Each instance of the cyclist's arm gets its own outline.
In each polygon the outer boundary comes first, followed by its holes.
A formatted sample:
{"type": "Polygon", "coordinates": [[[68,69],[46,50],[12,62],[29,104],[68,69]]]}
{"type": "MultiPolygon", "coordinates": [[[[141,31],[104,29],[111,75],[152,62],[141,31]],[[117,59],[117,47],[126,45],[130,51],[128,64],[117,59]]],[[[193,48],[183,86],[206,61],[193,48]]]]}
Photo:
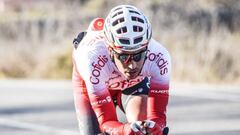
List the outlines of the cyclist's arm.
{"type": "MultiPolygon", "coordinates": [[[[87,63],[83,63],[83,60],[78,58],[83,58],[84,56],[82,52],[80,57],[73,57],[76,58],[76,69],[79,73],[79,74],[82,78],[83,81],[84,79],[85,90],[87,93],[89,101],[90,106],[91,105],[90,109],[92,108],[95,114],[101,130],[101,132],[106,132],[110,134],[126,135],[125,134],[131,135],[132,131],[129,125],[131,125],[129,123],[125,124],[118,122],[116,112],[113,101],[112,102],[111,96],[107,88],[104,83],[106,82],[101,77],[101,81],[97,84],[92,83],[90,79],[91,75],[93,69],[86,67],[91,64],[87,63]],[[82,61],[78,63],[77,61],[82,61]],[[83,71],[84,72],[79,72],[79,71],[83,71]]],[[[74,90],[78,90],[78,88],[82,85],[76,85],[74,90]]],[[[87,109],[86,112],[89,112],[89,107],[85,107],[82,109],[87,109]]],[[[106,74],[102,71],[105,69],[102,69],[101,75],[102,75],[106,74]]],[[[75,99],[75,101],[78,101],[82,99],[80,99],[75,99]]],[[[75,55],[79,55],[79,53],[75,53],[75,55]]],[[[80,113],[79,118],[81,115],[80,113]]],[[[79,110],[81,109],[80,107],[79,110]]]]}
{"type": "Polygon", "coordinates": [[[171,71],[171,61],[170,56],[167,50],[166,49],[162,49],[163,56],[162,54],[161,59],[162,64],[161,62],[160,64],[160,59],[158,64],[155,64],[151,70],[152,71],[152,76],[150,84],[150,88],[148,102],[147,114],[148,119],[155,121],[161,128],[164,128],[166,125],[166,109],[168,104],[169,94],[169,83],[171,71]],[[156,71],[158,71],[158,74],[156,74],[156,71]]]}
{"type": "Polygon", "coordinates": [[[106,132],[110,134],[117,133],[120,135],[125,134],[123,133],[127,131],[124,131],[124,124],[119,122],[118,122],[115,108],[109,92],[107,91],[109,90],[102,90],[98,92],[90,95],[89,94],[90,101],[94,111],[96,114],[100,127],[102,132],[106,132]]]}
{"type": "Polygon", "coordinates": [[[147,114],[148,114],[147,118],[154,121],[162,128],[164,128],[166,125],[166,109],[168,102],[169,95],[168,92],[168,85],[161,85],[152,83],[151,85],[150,83],[150,88],[148,102],[147,114]]]}

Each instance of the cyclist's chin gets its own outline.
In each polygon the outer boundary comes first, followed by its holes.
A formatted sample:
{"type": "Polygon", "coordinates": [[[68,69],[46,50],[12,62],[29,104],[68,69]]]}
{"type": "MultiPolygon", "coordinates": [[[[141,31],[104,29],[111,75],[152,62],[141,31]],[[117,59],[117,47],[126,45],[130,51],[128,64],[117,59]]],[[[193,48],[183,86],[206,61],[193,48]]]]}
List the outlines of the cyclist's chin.
{"type": "Polygon", "coordinates": [[[126,78],[129,79],[134,79],[138,76],[138,72],[132,73],[126,72],[128,73],[125,73],[126,78]]]}

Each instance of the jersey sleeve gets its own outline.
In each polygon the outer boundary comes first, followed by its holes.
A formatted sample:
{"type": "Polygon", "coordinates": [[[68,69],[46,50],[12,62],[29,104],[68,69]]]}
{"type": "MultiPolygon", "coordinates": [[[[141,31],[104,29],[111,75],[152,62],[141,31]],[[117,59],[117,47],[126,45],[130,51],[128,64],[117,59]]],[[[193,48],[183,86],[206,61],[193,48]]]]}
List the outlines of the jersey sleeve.
{"type": "Polygon", "coordinates": [[[147,118],[154,121],[157,122],[160,127],[163,128],[166,126],[166,110],[168,102],[169,96],[169,83],[171,71],[171,61],[170,56],[167,50],[162,46],[160,47],[162,47],[159,52],[158,50],[154,52],[149,52],[148,56],[150,56],[148,58],[153,60],[152,62],[153,64],[150,69],[151,71],[150,88],[148,102],[148,107],[147,109],[148,111],[147,118]],[[154,60],[152,59],[155,58],[154,60]]]}
{"type": "MultiPolygon", "coordinates": [[[[118,122],[116,113],[114,105],[111,96],[105,83],[109,75],[108,72],[109,71],[108,66],[109,57],[103,54],[94,54],[94,51],[87,51],[80,47],[78,50],[74,51],[73,56],[73,57],[75,61],[75,67],[84,82],[88,96],[90,104],[93,110],[96,115],[96,117],[100,126],[101,131],[109,133],[109,134],[118,133],[119,135],[124,134],[124,130],[125,125],[119,122],[118,122]]],[[[101,51],[101,47],[96,50],[101,51]]]]}

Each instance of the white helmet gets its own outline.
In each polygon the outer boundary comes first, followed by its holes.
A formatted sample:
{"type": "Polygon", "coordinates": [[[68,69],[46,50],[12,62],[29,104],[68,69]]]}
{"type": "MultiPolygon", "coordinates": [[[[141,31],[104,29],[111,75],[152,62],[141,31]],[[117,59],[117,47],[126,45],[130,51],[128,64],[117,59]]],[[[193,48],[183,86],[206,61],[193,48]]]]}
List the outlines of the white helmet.
{"type": "Polygon", "coordinates": [[[114,49],[125,50],[123,51],[133,52],[141,49],[147,46],[150,39],[151,39],[152,31],[151,26],[148,20],[141,11],[136,8],[136,7],[129,5],[119,5],[121,6],[114,7],[110,12],[105,20],[104,28],[104,32],[107,44],[108,45],[114,49]]]}

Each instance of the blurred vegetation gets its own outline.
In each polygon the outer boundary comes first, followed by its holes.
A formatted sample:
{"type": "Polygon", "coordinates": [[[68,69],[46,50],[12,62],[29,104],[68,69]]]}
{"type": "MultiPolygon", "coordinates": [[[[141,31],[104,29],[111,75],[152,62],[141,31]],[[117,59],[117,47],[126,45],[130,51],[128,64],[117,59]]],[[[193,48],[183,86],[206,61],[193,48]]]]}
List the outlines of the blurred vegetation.
{"type": "Polygon", "coordinates": [[[173,68],[173,80],[178,81],[207,82],[218,83],[218,82],[233,83],[239,84],[240,80],[240,62],[239,58],[240,50],[240,0],[180,0],[176,1],[172,0],[151,0],[142,2],[141,0],[125,0],[119,1],[97,0],[54,0],[50,1],[44,0],[31,1],[21,0],[17,2],[13,0],[8,0],[2,8],[2,10],[0,5],[0,55],[2,59],[0,61],[0,78],[71,78],[71,59],[72,39],[81,31],[86,29],[90,21],[96,17],[101,17],[105,18],[109,10],[113,7],[120,4],[131,4],[136,6],[143,10],[150,20],[153,28],[153,37],[166,46],[172,56],[173,68]]]}

